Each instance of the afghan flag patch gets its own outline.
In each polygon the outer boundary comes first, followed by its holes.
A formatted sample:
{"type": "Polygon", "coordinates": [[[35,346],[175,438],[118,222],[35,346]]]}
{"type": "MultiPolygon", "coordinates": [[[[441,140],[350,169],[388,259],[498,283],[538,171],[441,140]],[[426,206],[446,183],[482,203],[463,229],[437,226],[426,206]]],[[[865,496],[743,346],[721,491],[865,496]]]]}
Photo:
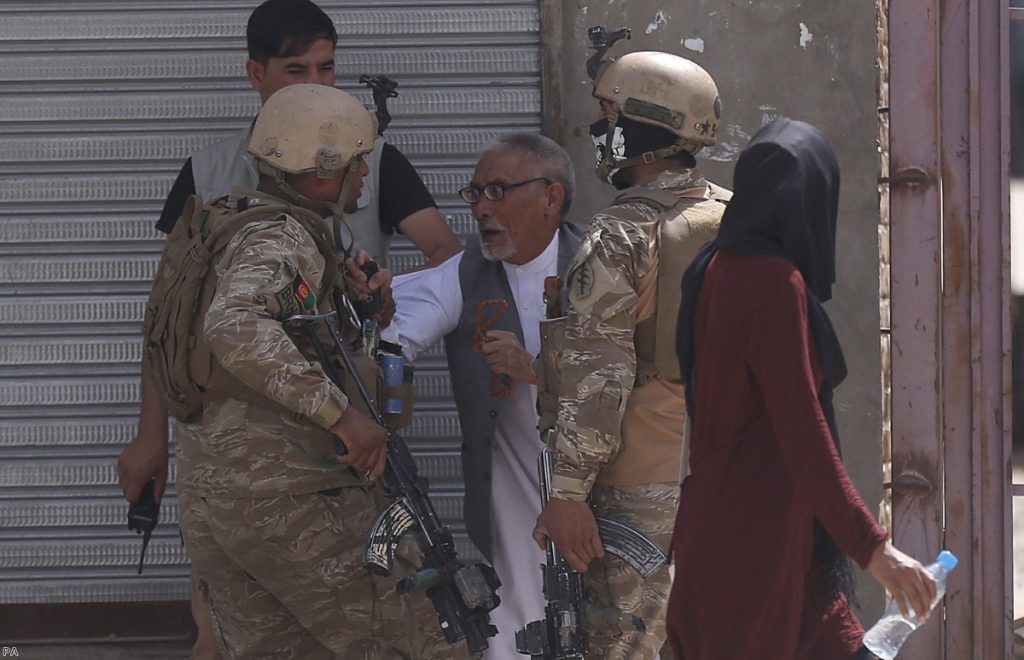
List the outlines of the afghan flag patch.
{"type": "Polygon", "coordinates": [[[311,286],[304,279],[301,275],[297,275],[293,282],[295,296],[301,308],[307,311],[316,308],[317,302],[317,297],[311,286]]]}
{"type": "Polygon", "coordinates": [[[297,274],[293,280],[275,293],[276,300],[280,306],[283,318],[289,316],[317,309],[317,296],[314,290],[301,275],[297,274]]]}

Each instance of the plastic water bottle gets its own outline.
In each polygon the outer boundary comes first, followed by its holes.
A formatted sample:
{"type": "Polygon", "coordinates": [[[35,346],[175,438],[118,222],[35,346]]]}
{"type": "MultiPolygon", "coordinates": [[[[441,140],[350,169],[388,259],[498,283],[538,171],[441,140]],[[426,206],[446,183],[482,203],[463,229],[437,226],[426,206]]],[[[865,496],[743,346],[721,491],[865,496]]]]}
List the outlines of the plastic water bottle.
{"type": "MultiPolygon", "coordinates": [[[[901,614],[897,602],[893,599],[877,623],[865,635],[863,643],[867,649],[883,660],[893,660],[909,635],[924,622],[911,610],[910,617],[905,617],[901,614]]],[[[936,562],[926,567],[926,571],[936,580],[937,592],[931,605],[933,611],[945,592],[948,573],[956,567],[958,560],[950,551],[942,551],[938,556],[936,562]]]]}

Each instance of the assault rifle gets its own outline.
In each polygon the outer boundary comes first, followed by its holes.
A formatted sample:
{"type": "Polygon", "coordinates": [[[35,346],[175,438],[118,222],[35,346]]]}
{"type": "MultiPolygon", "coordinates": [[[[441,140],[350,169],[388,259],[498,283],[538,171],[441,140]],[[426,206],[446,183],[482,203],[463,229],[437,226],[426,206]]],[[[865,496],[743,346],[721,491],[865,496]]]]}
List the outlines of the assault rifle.
{"type": "MultiPolygon", "coordinates": [[[[615,608],[599,607],[589,602],[584,591],[583,575],[573,570],[549,538],[546,545],[546,563],[541,566],[546,603],[544,619],[531,622],[516,632],[516,651],[537,660],[584,660],[589,648],[589,630],[615,631],[620,633],[629,628],[642,632],[646,630],[646,622],[641,618],[624,613],[615,608]]],[[[597,518],[600,536],[605,550],[622,558],[644,578],[649,577],[665,560],[665,553],[647,536],[624,524],[607,518],[597,518]]],[[[538,468],[542,506],[546,505],[549,498],[553,461],[551,450],[545,447],[538,460],[538,468]]]]}
{"type": "Polygon", "coordinates": [[[382,135],[392,119],[387,107],[387,100],[398,96],[397,87],[399,83],[383,75],[376,75],[362,74],[359,78],[359,83],[365,85],[371,90],[376,108],[375,112],[378,122],[378,135],[382,135]]]}
{"type": "MultiPolygon", "coordinates": [[[[295,315],[284,321],[289,334],[303,336],[311,343],[328,377],[342,389],[344,382],[320,339],[318,329],[326,326],[335,350],[354,382],[375,421],[388,431],[387,457],[383,483],[391,503],[380,513],[370,529],[364,550],[363,567],[378,575],[390,575],[393,569],[395,553],[401,537],[407,532],[413,532],[423,557],[421,568],[398,583],[396,589],[400,594],[424,591],[433,603],[446,639],[451,645],[465,638],[470,653],[477,657],[489,646],[488,639],[498,633],[490,621],[489,612],[499,605],[500,599],[495,592],[501,584],[493,567],[483,563],[470,564],[459,560],[450,530],[441,523],[428,496],[428,481],[419,474],[406,442],[393,430],[388,428],[368,388],[356,368],[338,328],[337,311],[321,315],[295,315]]],[[[340,438],[335,437],[335,448],[340,455],[348,452],[340,438]]]]}

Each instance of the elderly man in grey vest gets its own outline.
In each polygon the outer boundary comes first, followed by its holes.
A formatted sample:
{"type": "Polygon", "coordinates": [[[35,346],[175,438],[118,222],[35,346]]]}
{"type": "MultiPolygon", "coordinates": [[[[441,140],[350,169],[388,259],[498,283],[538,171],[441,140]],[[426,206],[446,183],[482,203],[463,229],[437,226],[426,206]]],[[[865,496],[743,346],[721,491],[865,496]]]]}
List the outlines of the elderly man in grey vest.
{"type": "Polygon", "coordinates": [[[435,268],[396,277],[392,286],[398,311],[383,337],[400,344],[410,360],[443,337],[463,436],[462,463],[466,490],[464,516],[470,538],[495,567],[502,581],[502,604],[491,616],[499,631],[485,657],[491,660],[516,658],[515,630],[545,615],[539,566],[545,559],[529,536],[540,508],[536,467],[542,444],[537,432],[536,377],[531,365],[540,348],[539,323],[544,317],[544,279],[564,275],[579,242],[579,228],[565,219],[576,187],[571,160],[563,149],[545,136],[520,133],[502,137],[483,151],[469,186],[459,191],[477,219],[479,236],[470,239],[464,251],[435,268]]]}

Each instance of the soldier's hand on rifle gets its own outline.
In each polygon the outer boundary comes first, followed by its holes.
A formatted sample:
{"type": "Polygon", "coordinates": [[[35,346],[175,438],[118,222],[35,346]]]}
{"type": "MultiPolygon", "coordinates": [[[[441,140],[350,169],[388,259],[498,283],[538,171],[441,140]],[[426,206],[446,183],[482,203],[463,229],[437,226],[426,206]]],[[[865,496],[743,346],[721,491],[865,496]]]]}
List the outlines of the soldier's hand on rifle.
{"type": "Polygon", "coordinates": [[[369,279],[360,267],[374,259],[365,250],[359,250],[356,255],[345,260],[346,276],[351,296],[358,301],[369,297],[372,292],[379,291],[382,298],[382,308],[376,319],[381,328],[386,327],[390,322],[395,312],[395,304],[391,289],[393,274],[391,270],[386,268],[380,269],[369,279]]]}
{"type": "Polygon", "coordinates": [[[387,431],[370,417],[350,405],[330,430],[344,443],[347,453],[338,457],[340,463],[351,466],[367,481],[376,481],[384,472],[387,454],[387,431]]]}
{"type": "Polygon", "coordinates": [[[541,549],[545,548],[546,539],[550,538],[559,552],[565,557],[571,567],[578,572],[585,572],[592,559],[603,557],[604,553],[595,516],[587,503],[583,501],[573,501],[551,498],[538,518],[533,533],[533,537],[541,549]]]}
{"type": "Polygon", "coordinates": [[[515,333],[501,330],[490,330],[484,335],[487,339],[481,346],[481,350],[493,372],[508,375],[514,380],[529,384],[537,384],[538,380],[533,368],[533,358],[520,343],[515,333]]]}

